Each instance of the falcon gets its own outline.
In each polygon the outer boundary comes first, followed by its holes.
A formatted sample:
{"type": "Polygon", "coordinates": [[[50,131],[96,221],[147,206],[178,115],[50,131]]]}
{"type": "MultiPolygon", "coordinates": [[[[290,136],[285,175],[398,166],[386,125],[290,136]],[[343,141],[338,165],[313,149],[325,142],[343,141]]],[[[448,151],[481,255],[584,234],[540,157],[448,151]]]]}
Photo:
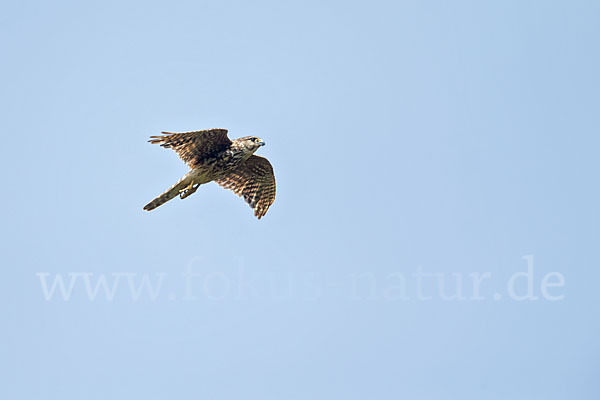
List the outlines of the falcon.
{"type": "Polygon", "coordinates": [[[199,186],[212,181],[242,197],[254,211],[254,215],[259,219],[263,217],[275,200],[276,184],[272,166],[267,159],[253,154],[266,143],[254,135],[231,140],[227,137],[227,129],[211,129],[198,131],[179,133],[162,132],[161,136],[151,136],[149,142],[173,149],[190,169],[181,179],[165,192],[144,206],[144,210],[150,211],[179,196],[182,200],[195,193],[199,186]]]}

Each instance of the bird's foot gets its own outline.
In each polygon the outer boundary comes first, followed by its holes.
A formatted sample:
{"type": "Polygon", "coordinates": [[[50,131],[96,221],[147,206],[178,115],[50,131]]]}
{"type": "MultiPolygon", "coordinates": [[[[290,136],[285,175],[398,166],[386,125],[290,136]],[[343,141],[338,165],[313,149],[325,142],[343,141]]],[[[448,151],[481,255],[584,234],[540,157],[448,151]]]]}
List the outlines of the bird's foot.
{"type": "Polygon", "coordinates": [[[193,182],[185,188],[180,190],[179,193],[181,199],[184,199],[192,194],[197,190],[200,185],[198,184],[194,184],[193,182]]]}

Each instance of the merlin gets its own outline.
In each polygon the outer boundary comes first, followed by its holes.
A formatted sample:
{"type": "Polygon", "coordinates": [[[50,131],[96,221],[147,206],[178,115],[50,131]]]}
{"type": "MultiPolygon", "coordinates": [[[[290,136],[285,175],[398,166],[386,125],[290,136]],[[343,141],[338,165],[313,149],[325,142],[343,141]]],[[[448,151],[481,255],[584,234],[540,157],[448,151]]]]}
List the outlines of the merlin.
{"type": "Polygon", "coordinates": [[[253,154],[258,148],[266,144],[263,140],[254,136],[249,136],[231,140],[227,136],[228,131],[224,129],[212,129],[199,131],[179,133],[162,132],[162,136],[151,136],[149,142],[159,144],[163,147],[173,149],[190,169],[177,183],[145,206],[144,210],[151,211],[177,196],[184,199],[194,193],[200,185],[214,181],[221,186],[232,191],[243,198],[254,211],[254,215],[259,219],[264,216],[275,200],[276,184],[272,166],[267,159],[253,154]]]}

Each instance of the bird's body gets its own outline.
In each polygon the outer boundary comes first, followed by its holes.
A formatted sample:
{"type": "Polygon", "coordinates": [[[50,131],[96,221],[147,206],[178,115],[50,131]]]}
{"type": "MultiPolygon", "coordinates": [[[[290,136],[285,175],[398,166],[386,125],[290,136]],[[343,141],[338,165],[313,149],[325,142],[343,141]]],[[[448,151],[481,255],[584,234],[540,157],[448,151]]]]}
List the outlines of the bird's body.
{"type": "Polygon", "coordinates": [[[164,136],[155,136],[151,137],[150,143],[159,143],[164,147],[174,149],[190,168],[189,172],[167,191],[153,200],[145,206],[144,210],[150,211],[179,195],[183,199],[194,193],[200,185],[213,181],[243,197],[255,211],[255,215],[260,219],[265,214],[275,198],[275,180],[272,167],[267,159],[252,154],[265,143],[255,136],[243,137],[232,141],[227,138],[227,130],[221,129],[179,133],[173,133],[163,132],[164,136]]]}

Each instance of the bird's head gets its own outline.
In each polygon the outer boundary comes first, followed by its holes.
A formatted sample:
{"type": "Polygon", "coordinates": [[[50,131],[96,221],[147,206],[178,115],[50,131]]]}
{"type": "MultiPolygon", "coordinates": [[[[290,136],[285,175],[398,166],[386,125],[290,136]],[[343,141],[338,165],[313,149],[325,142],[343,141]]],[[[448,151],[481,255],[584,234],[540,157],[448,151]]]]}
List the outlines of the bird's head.
{"type": "Polygon", "coordinates": [[[244,137],[239,139],[242,145],[248,153],[249,152],[254,153],[258,148],[265,145],[265,142],[261,139],[257,137],[253,136],[247,136],[249,137],[244,137]]]}

